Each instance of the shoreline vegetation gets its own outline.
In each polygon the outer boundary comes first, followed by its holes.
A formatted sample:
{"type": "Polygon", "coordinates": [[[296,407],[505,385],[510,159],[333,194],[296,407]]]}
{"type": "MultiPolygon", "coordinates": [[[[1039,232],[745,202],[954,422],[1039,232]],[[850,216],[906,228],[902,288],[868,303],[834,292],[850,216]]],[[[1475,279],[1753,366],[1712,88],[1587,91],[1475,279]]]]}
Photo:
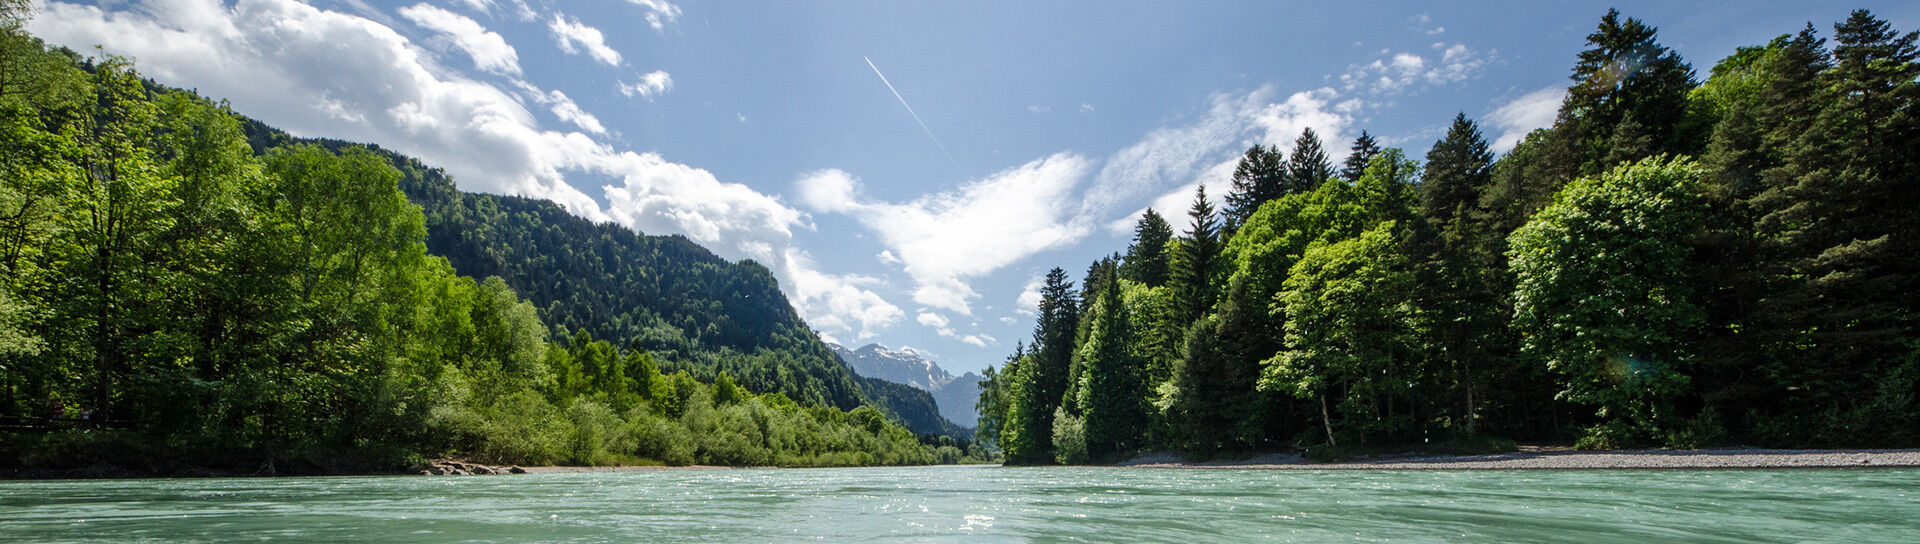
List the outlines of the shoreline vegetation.
{"type": "Polygon", "coordinates": [[[1652,469],[1782,469],[1807,468],[1920,468],[1920,449],[1849,449],[1827,450],[1743,448],[1724,448],[1692,450],[1649,449],[1627,450],[1579,450],[1557,447],[1531,447],[1512,452],[1460,455],[1409,454],[1365,456],[1329,462],[1313,462],[1296,455],[1280,454],[1260,455],[1241,459],[1194,462],[1183,461],[1176,455],[1162,453],[1144,454],[1110,466],[1122,468],[1329,470],[1547,470],[1652,469]]]}
{"type": "MultiPolygon", "coordinates": [[[[1770,448],[1920,448],[1920,290],[1920,214],[1911,213],[1920,189],[1920,97],[1920,36],[1860,9],[1824,29],[1810,23],[1696,69],[1644,22],[1609,9],[1586,38],[1553,121],[1498,154],[1477,123],[1460,112],[1421,160],[1362,131],[1343,162],[1311,127],[1286,150],[1273,141],[1256,142],[1234,166],[1229,185],[1199,185],[1184,218],[1142,210],[1129,245],[1087,265],[1084,277],[1054,267],[1036,287],[1034,334],[999,365],[982,371],[979,438],[995,440],[1010,464],[1098,465],[1158,450],[1200,460],[1253,452],[1306,452],[1316,462],[1363,452],[1425,450],[1461,455],[1510,449],[1513,443],[1568,444],[1579,450],[1649,452],[1749,445],[1770,448]]],[[[1482,460],[1497,466],[1759,464],[1813,463],[1800,454],[1599,457],[1567,453],[1523,453],[1482,460]]]]}
{"type": "MultiPolygon", "coordinates": [[[[643,268],[620,284],[585,284],[565,274],[459,269],[427,242],[451,207],[435,206],[433,220],[401,187],[407,175],[432,169],[369,145],[269,137],[278,132],[241,116],[224,102],[146,79],[129,59],[52,47],[23,31],[32,4],[0,0],[0,475],[391,474],[431,459],[464,458],[499,464],[829,466],[953,463],[984,452],[963,437],[913,432],[899,411],[856,391],[844,364],[802,326],[762,265],[721,261],[684,238],[663,240],[614,226],[590,232],[534,226],[528,215],[489,215],[475,223],[584,245],[646,245],[679,267],[643,268]],[[635,295],[616,305],[597,298],[531,300],[501,275],[635,295]],[[675,308],[671,323],[656,315],[604,338],[569,316],[608,314],[610,308],[675,308]]],[[[598,254],[582,248],[514,259],[577,262],[598,254]]],[[[454,193],[453,182],[434,169],[433,187],[454,193]]]]}

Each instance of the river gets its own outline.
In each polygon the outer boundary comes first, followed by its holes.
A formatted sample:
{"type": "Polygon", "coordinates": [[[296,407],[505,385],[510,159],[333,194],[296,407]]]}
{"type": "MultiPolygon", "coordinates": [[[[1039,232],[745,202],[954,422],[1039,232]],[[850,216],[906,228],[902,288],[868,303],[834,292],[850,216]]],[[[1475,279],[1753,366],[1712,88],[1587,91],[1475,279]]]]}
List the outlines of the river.
{"type": "Polygon", "coordinates": [[[0,482],[0,542],[249,542],[272,541],[448,542],[1354,542],[1920,542],[1920,469],[1509,471],[1274,471],[1207,469],[1015,468],[977,467],[704,470],[448,477],[397,476],[0,482]]]}

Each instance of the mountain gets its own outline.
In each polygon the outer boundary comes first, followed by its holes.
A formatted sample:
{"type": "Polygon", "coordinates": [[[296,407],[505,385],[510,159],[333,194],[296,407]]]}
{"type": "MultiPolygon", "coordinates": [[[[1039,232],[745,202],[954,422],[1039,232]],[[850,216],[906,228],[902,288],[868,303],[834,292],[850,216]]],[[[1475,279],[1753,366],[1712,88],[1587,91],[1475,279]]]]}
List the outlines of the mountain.
{"type": "Polygon", "coordinates": [[[828,343],[828,347],[851,366],[858,375],[905,385],[928,392],[936,402],[941,416],[958,425],[970,428],[978,424],[973,402],[978,398],[981,377],[971,372],[957,377],[909,348],[894,349],[876,344],[869,344],[856,350],[851,350],[838,344],[828,343]]]}
{"type": "Polygon", "coordinates": [[[245,134],[256,151],[292,143],[315,143],[334,150],[359,146],[374,151],[402,172],[399,188],[424,211],[428,252],[446,258],[459,274],[477,278],[500,277],[518,294],[533,303],[557,339],[578,329],[622,347],[645,349],[659,360],[662,372],[683,371],[710,383],[723,371],[752,392],[780,392],[801,403],[849,410],[867,404],[889,413],[917,434],[965,435],[966,430],[940,418],[930,394],[879,380],[862,380],[813,333],[784,296],[769,269],[749,259],[730,263],[685,237],[648,235],[611,223],[596,223],[572,214],[548,200],[459,191],[444,170],[378,146],[334,140],[298,138],[254,120],[245,119],[245,134]]]}

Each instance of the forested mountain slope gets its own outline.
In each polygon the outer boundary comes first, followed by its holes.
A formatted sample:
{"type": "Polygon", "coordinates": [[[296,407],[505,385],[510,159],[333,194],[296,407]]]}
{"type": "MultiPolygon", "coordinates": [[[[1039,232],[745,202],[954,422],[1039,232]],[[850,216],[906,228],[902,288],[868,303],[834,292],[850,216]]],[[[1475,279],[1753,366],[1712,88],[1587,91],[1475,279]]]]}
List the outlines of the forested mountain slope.
{"type": "MultiPolygon", "coordinates": [[[[545,200],[459,191],[445,171],[380,147],[332,140],[312,140],[330,149],[367,148],[390,161],[402,174],[399,187],[425,212],[428,252],[448,259],[458,273],[472,277],[499,277],[538,308],[541,318],[562,337],[580,329],[618,346],[645,350],[658,358],[663,371],[685,371],[706,382],[725,372],[754,392],[781,392],[800,402],[849,409],[870,403],[893,415],[916,433],[952,435],[965,432],[940,418],[931,396],[883,382],[860,379],[811,331],[783,295],[770,271],[752,260],[730,263],[681,235],[651,236],[611,223],[595,224],[545,200]]],[[[250,142],[258,151],[303,140],[251,119],[245,126],[250,142]]]]}

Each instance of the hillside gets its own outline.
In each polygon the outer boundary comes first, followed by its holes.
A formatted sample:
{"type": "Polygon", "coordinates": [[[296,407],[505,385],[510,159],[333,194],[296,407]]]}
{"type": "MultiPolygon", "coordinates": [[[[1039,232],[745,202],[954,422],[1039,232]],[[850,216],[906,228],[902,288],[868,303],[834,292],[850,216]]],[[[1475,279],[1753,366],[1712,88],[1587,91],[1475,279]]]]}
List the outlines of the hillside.
{"type": "MultiPolygon", "coordinates": [[[[559,337],[579,329],[624,348],[640,348],[658,357],[663,372],[685,371],[706,382],[725,372],[751,391],[783,393],[800,402],[849,409],[870,403],[893,415],[915,433],[948,435],[963,431],[940,419],[931,396],[857,378],[804,323],[780,290],[769,270],[752,260],[730,263],[682,236],[648,236],[611,223],[594,224],[545,200],[459,191],[445,171],[381,147],[333,140],[312,140],[330,149],[369,148],[401,171],[400,189],[425,212],[428,252],[446,258],[462,276],[499,277],[534,305],[559,337]]],[[[303,140],[251,119],[245,124],[249,141],[258,151],[303,140]]]]}

